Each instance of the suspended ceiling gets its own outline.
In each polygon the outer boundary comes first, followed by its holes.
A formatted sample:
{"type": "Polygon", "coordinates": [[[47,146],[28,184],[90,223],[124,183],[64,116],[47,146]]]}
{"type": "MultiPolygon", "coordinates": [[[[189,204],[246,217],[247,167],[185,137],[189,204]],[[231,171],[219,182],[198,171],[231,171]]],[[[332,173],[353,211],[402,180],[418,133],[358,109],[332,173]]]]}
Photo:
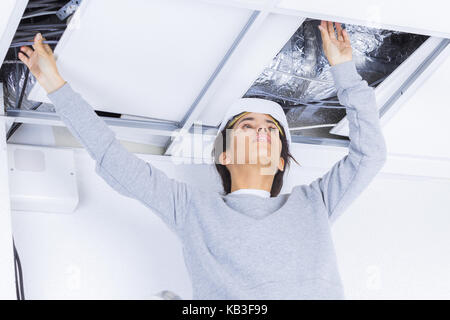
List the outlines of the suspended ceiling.
{"type": "MultiPolygon", "coordinates": [[[[364,25],[386,27],[393,29],[437,36],[449,34],[448,22],[436,21],[422,15],[423,19],[414,19],[421,4],[417,1],[409,2],[401,12],[410,14],[408,19],[393,19],[392,14],[385,14],[386,2],[376,6],[354,4],[353,10],[342,10],[348,3],[342,6],[331,5],[325,1],[310,3],[286,1],[145,1],[134,1],[132,6],[124,5],[123,1],[84,1],[73,18],[55,50],[58,66],[62,75],[98,110],[141,116],[172,121],[176,128],[189,129],[194,122],[199,121],[205,125],[216,127],[229,104],[245,92],[268,63],[307,17],[327,19],[331,13],[333,21],[358,22],[364,25]],[[102,24],[97,22],[101,14],[102,24]]],[[[437,37],[431,37],[428,51],[424,50],[408,72],[400,72],[390,84],[399,88],[436,48],[442,39],[437,37]]],[[[36,84],[28,99],[48,101],[42,88],[36,84]]],[[[345,119],[333,129],[335,133],[347,135],[345,119]]],[[[386,90],[379,96],[388,102],[393,90],[386,90]]],[[[433,9],[424,5],[422,13],[433,9]]],[[[168,147],[169,154],[174,143],[168,147]]]]}

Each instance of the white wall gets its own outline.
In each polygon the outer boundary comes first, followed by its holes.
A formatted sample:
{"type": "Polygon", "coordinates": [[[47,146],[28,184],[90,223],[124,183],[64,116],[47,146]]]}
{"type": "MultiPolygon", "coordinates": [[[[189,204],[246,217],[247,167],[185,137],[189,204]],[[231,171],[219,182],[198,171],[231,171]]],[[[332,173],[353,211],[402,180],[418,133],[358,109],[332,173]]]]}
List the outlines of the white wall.
{"type": "MultiPolygon", "coordinates": [[[[72,214],[63,214],[15,211],[13,215],[13,230],[23,267],[26,299],[77,299],[81,298],[94,299],[146,299],[161,290],[170,290],[186,299],[191,297],[191,286],[184,265],[180,243],[176,237],[155,214],[135,200],[123,196],[111,189],[94,171],[94,162],[83,149],[75,149],[75,159],[80,201],[76,211],[72,214]]],[[[174,166],[170,161],[152,161],[152,164],[181,179],[183,175],[175,172],[183,171],[196,176],[196,182],[201,183],[201,177],[205,177],[205,171],[195,168],[183,169],[183,165],[174,166]]],[[[139,155],[148,160],[156,157],[147,155],[139,155]]]]}
{"type": "Polygon", "coordinates": [[[370,190],[362,195],[335,225],[334,232],[339,263],[348,296],[353,298],[388,299],[450,299],[450,256],[449,252],[450,238],[450,183],[434,180],[412,180],[387,177],[381,175],[370,185],[370,190]]]}
{"type": "MultiPolygon", "coordinates": [[[[11,214],[9,198],[9,184],[8,177],[7,154],[7,146],[5,141],[0,141],[0,300],[12,299],[16,299],[16,291],[14,269],[12,231],[11,214]]],[[[0,136],[4,136],[6,135],[4,119],[0,117],[0,136]]],[[[0,88],[0,100],[2,97],[2,88],[0,88]]]]}
{"type": "MultiPolygon", "coordinates": [[[[116,193],[94,172],[94,163],[83,149],[75,149],[75,155],[80,201],[78,208],[73,214],[20,213],[16,211],[13,216],[14,233],[24,269],[26,297],[30,299],[79,298],[144,299],[161,290],[171,290],[187,300],[191,297],[190,282],[183,263],[181,247],[177,239],[156,215],[138,202],[116,193]]],[[[382,172],[333,226],[333,231],[340,268],[348,299],[383,298],[450,298],[450,257],[447,253],[450,237],[447,231],[450,224],[450,184],[448,180],[396,177],[382,172]]],[[[175,165],[170,161],[159,160],[164,156],[138,155],[177,179],[201,185],[219,188],[211,167],[207,165],[175,165]]],[[[283,193],[288,191],[295,184],[307,183],[324,172],[326,168],[303,167],[293,166],[290,172],[283,193]]]]}

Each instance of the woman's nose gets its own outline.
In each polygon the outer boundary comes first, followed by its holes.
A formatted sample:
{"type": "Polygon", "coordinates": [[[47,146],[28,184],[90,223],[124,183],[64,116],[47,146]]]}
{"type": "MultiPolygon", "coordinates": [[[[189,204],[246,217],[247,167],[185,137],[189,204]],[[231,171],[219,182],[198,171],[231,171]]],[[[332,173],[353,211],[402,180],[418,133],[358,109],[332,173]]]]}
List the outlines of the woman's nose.
{"type": "Polygon", "coordinates": [[[259,134],[262,129],[267,132],[267,128],[263,127],[259,127],[258,130],[258,132],[259,134]]]}

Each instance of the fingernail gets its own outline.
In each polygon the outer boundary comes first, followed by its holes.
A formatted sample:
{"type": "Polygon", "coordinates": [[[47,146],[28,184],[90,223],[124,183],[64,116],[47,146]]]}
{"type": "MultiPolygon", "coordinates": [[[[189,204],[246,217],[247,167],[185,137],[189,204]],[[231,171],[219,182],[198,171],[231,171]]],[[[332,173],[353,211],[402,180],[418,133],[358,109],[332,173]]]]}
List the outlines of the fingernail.
{"type": "Polygon", "coordinates": [[[41,40],[42,35],[40,34],[42,33],[38,33],[36,38],[37,40],[41,40]]]}

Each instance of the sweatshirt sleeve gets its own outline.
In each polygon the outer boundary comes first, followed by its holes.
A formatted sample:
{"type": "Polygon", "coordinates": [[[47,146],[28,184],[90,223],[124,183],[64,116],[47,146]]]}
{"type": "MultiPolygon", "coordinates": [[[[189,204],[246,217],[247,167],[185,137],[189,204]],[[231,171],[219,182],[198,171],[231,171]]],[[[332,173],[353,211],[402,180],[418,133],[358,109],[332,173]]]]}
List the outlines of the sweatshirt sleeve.
{"type": "Polygon", "coordinates": [[[162,171],[156,168],[125,149],[116,138],[115,134],[95,112],[91,105],[77,92],[73,90],[67,81],[63,86],[47,95],[54,105],[57,113],[70,131],[85,148],[95,163],[95,171],[100,176],[115,190],[125,196],[136,199],[155,212],[166,224],[173,231],[177,234],[181,230],[190,200],[191,193],[190,186],[185,183],[171,179],[162,171]]]}
{"type": "Polygon", "coordinates": [[[349,136],[350,140],[348,154],[335,164],[326,174],[312,182],[310,186],[314,191],[319,193],[328,214],[330,222],[334,222],[337,217],[357,198],[381,169],[386,161],[387,154],[385,141],[381,128],[374,90],[368,84],[357,72],[354,60],[332,66],[331,70],[340,103],[346,107],[347,118],[349,123],[349,136]]]}

